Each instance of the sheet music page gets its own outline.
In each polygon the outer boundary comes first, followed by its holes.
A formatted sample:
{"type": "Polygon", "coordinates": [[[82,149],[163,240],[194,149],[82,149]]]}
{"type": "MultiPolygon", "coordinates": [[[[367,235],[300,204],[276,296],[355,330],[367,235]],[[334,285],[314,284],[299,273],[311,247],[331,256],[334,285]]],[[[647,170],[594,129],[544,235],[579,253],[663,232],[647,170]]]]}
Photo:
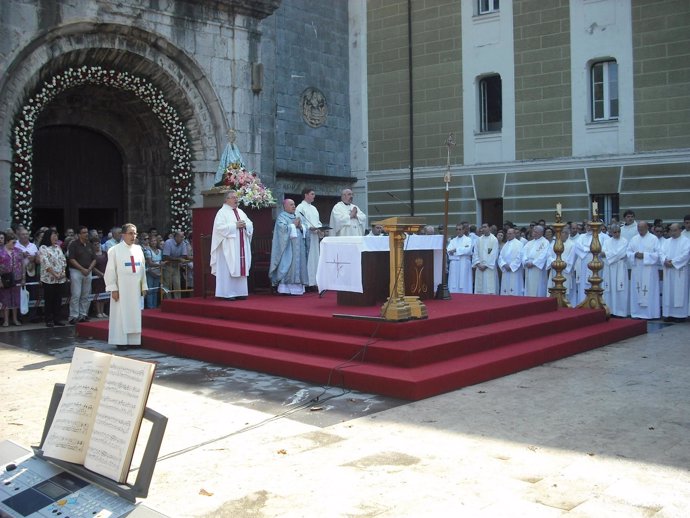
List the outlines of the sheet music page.
{"type": "Polygon", "coordinates": [[[44,455],[75,463],[83,463],[91,432],[92,426],[106,373],[112,355],[80,348],[75,349],[63,394],[50,429],[43,446],[44,455]]]}
{"type": "Polygon", "coordinates": [[[96,415],[84,466],[96,472],[121,483],[126,481],[140,426],[155,370],[155,364],[123,357],[113,356],[105,380],[100,401],[96,411],[96,415]]]}

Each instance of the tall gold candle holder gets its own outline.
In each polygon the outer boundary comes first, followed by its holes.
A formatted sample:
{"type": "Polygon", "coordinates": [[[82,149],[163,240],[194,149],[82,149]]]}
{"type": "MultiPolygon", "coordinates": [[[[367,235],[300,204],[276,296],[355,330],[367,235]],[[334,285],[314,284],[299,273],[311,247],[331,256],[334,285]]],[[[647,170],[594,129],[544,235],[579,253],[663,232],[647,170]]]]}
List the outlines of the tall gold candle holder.
{"type": "Polygon", "coordinates": [[[562,254],[564,250],[564,246],[561,233],[566,224],[561,222],[561,214],[559,210],[556,213],[556,221],[553,225],[556,236],[556,240],[553,249],[556,255],[556,259],[552,262],[551,267],[557,273],[553,280],[554,286],[549,288],[550,297],[556,298],[558,307],[570,308],[571,306],[566,296],[567,289],[564,285],[566,278],[562,275],[562,271],[566,268],[566,264],[562,259],[562,254]]]}
{"type": "Polygon", "coordinates": [[[606,317],[609,318],[610,312],[603,299],[603,288],[600,286],[603,280],[599,275],[599,271],[603,268],[603,264],[599,258],[599,254],[601,251],[601,244],[599,238],[599,231],[602,223],[598,218],[596,211],[595,211],[590,225],[592,229],[592,239],[590,247],[590,251],[592,255],[592,259],[587,265],[592,273],[588,280],[591,287],[585,290],[585,299],[576,307],[586,309],[604,309],[606,313],[606,317]]]}

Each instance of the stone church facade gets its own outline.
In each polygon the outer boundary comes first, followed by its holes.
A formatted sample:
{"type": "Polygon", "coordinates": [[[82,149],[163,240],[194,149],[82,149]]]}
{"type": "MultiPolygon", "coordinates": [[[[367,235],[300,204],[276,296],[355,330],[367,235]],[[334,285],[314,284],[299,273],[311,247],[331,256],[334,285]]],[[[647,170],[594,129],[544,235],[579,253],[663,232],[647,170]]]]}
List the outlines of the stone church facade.
{"type": "Polygon", "coordinates": [[[350,160],[349,24],[347,3],[268,0],[125,0],[115,3],[103,0],[77,2],[45,0],[10,0],[0,3],[0,183],[0,226],[6,228],[14,221],[27,221],[33,225],[53,223],[60,229],[81,224],[104,228],[128,220],[165,229],[180,225],[179,213],[201,204],[200,192],[211,186],[231,127],[237,133],[236,143],[248,168],[257,172],[279,199],[308,185],[334,196],[342,187],[357,183],[350,160]]]}

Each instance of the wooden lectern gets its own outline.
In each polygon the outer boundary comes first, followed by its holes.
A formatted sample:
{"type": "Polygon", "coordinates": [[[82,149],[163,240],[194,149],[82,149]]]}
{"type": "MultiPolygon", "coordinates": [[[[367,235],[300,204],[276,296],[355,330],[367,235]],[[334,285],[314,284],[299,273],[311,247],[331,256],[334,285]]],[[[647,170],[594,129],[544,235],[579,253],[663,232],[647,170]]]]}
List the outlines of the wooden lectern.
{"type": "Polygon", "coordinates": [[[390,276],[388,301],[382,306],[381,314],[386,320],[397,321],[402,321],[414,318],[420,319],[428,316],[426,307],[420,300],[418,296],[405,296],[404,253],[404,245],[407,233],[417,233],[424,225],[424,219],[416,217],[393,217],[374,223],[376,225],[381,225],[389,235],[390,264],[389,269],[390,276]]]}

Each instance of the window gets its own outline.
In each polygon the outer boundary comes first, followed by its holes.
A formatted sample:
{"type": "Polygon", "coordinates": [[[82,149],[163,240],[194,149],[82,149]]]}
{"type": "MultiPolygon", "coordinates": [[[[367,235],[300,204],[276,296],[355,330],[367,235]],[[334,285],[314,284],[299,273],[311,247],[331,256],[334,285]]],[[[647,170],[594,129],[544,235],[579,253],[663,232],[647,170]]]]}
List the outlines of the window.
{"type": "Polygon", "coordinates": [[[499,0],[478,0],[478,10],[479,14],[486,14],[499,11],[499,0]]]}
{"type": "Polygon", "coordinates": [[[480,109],[480,132],[502,131],[502,96],[501,77],[498,75],[492,75],[481,78],[479,83],[480,109]]]}
{"type": "Polygon", "coordinates": [[[592,113],[592,120],[596,121],[617,120],[619,115],[618,102],[618,70],[616,60],[593,63],[591,70],[591,85],[592,113]]]}

